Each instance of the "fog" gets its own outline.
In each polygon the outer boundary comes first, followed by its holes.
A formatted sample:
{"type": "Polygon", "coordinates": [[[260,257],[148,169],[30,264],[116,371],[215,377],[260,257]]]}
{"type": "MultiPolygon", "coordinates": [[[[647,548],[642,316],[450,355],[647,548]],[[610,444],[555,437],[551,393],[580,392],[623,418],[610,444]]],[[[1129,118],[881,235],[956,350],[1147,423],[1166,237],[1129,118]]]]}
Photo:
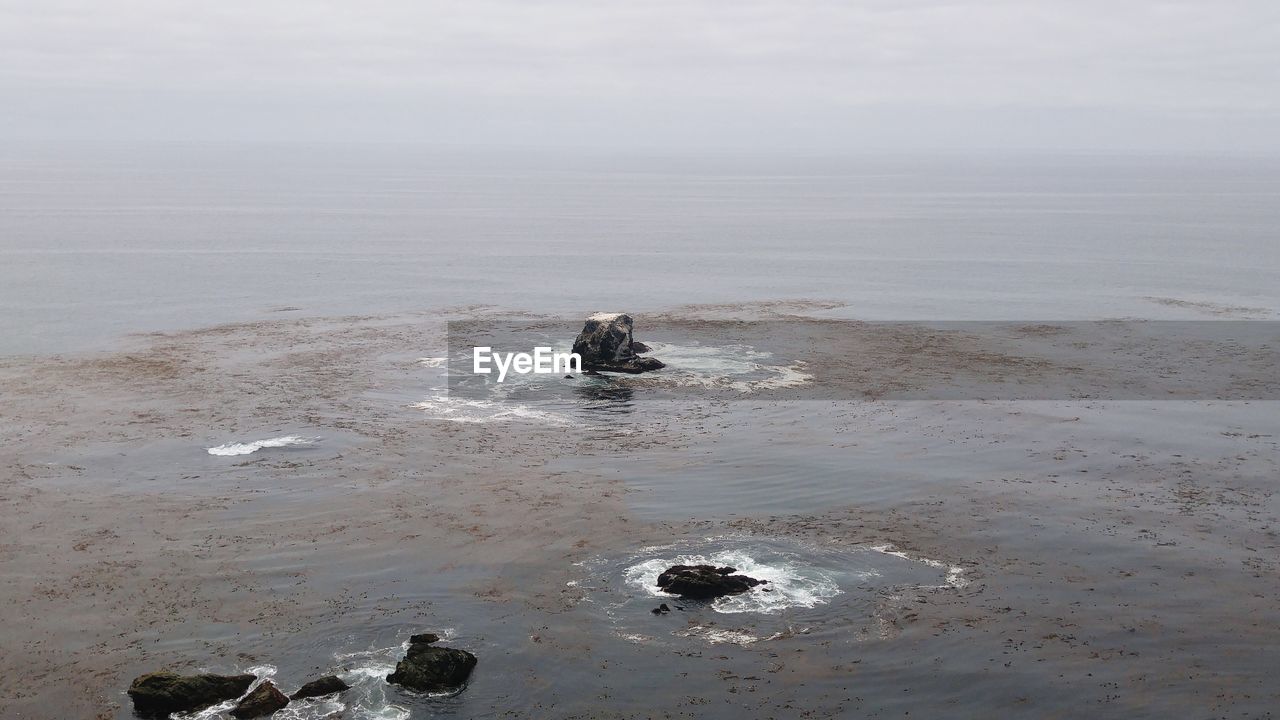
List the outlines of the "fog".
{"type": "Polygon", "coordinates": [[[183,0],[2,0],[0,9],[0,131],[7,142],[277,140],[387,142],[466,147],[873,152],[908,150],[988,150],[1276,153],[1280,144],[1280,4],[1263,0],[1209,2],[1062,0],[745,0],[714,2],[706,0],[476,0],[445,2],[415,0],[202,2],[183,0]]]}

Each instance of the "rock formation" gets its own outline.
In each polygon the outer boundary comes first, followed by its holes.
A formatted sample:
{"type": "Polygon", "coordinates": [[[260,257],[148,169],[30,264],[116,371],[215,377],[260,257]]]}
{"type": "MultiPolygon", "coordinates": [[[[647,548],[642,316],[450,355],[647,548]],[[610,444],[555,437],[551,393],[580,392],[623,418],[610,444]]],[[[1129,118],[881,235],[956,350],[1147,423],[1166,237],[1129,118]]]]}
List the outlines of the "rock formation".
{"type": "MultiPolygon", "coordinates": [[[[232,717],[242,720],[269,716],[295,701],[335,694],[350,689],[349,685],[336,675],[322,677],[305,684],[291,696],[286,696],[269,680],[249,690],[257,678],[251,674],[228,676],[208,674],[185,676],[170,672],[157,672],[138,676],[128,690],[137,716],[151,720],[168,719],[171,714],[198,711],[216,704],[239,698],[238,703],[228,712],[232,717]]],[[[466,682],[477,663],[476,656],[462,650],[433,646],[441,639],[434,633],[423,633],[411,636],[407,654],[385,680],[419,692],[446,692],[460,689],[466,682]]]]}
{"type": "Polygon", "coordinates": [[[133,702],[135,713],[143,718],[166,718],[170,713],[194,711],[222,702],[240,697],[257,678],[251,674],[225,676],[210,674],[183,676],[169,672],[158,672],[142,675],[134,680],[127,692],[133,702]]]}
{"type": "Polygon", "coordinates": [[[675,565],[662,572],[657,579],[657,586],[663,590],[685,598],[700,599],[710,599],[747,592],[754,587],[769,582],[742,575],[736,575],[736,568],[707,565],[675,565]]]}
{"type": "Polygon", "coordinates": [[[230,711],[230,715],[241,720],[246,720],[268,716],[288,705],[290,700],[269,681],[265,681],[240,700],[234,708],[230,711]]]}
{"type": "Polygon", "coordinates": [[[597,313],[587,318],[583,329],[575,340],[572,351],[581,357],[583,370],[630,373],[640,373],[660,369],[665,365],[655,358],[639,357],[636,345],[648,352],[648,346],[633,341],[633,319],[624,313],[597,313]]]}
{"type": "Polygon", "coordinates": [[[295,701],[303,699],[323,696],[341,692],[351,687],[335,675],[329,675],[307,683],[288,698],[295,701]]]}
{"type": "Polygon", "coordinates": [[[444,692],[458,689],[466,682],[477,662],[476,656],[462,650],[433,646],[440,638],[431,632],[412,636],[406,657],[397,664],[395,672],[386,677],[387,682],[394,683],[418,692],[444,692]]]}

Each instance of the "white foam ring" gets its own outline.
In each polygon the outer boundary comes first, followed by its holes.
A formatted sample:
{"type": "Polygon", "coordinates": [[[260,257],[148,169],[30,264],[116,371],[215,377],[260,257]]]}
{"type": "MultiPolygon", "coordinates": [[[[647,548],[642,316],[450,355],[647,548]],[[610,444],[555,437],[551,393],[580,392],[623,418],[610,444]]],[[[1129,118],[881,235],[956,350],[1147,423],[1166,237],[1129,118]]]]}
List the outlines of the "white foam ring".
{"type": "Polygon", "coordinates": [[[746,593],[717,599],[711,605],[713,610],[723,613],[774,613],[796,607],[811,608],[825,603],[841,593],[839,585],[830,574],[819,569],[788,562],[773,564],[758,562],[744,551],[728,550],[706,555],[684,555],[646,560],[627,569],[623,575],[628,585],[649,595],[659,597],[672,597],[657,587],[657,577],[662,571],[676,564],[692,565],[705,564],[734,567],[740,573],[769,582],[746,593]]]}
{"type": "Polygon", "coordinates": [[[747,347],[685,346],[656,342],[652,344],[651,354],[662,359],[669,368],[662,376],[682,385],[729,389],[745,393],[799,386],[812,382],[813,376],[806,371],[803,361],[787,365],[769,364],[772,354],[747,347]]]}
{"type": "Polygon", "coordinates": [[[206,449],[210,455],[221,456],[235,456],[251,454],[265,448],[309,447],[319,442],[322,438],[316,437],[304,437],[293,435],[242,443],[230,443],[206,449]]]}
{"type": "Polygon", "coordinates": [[[564,426],[575,426],[580,424],[563,415],[535,409],[523,404],[512,404],[489,401],[451,397],[447,395],[435,395],[411,406],[427,413],[431,419],[471,423],[532,422],[547,425],[564,426]]]}
{"type": "Polygon", "coordinates": [[[965,572],[963,567],[949,565],[940,561],[922,557],[914,557],[904,552],[897,550],[890,543],[869,548],[874,551],[911,561],[921,563],[931,567],[945,570],[946,574],[943,584],[934,587],[959,589],[969,585],[969,580],[963,576],[965,572]]]}
{"type": "Polygon", "coordinates": [[[418,364],[425,367],[439,369],[447,367],[448,359],[447,357],[424,357],[417,360],[418,364]]]}

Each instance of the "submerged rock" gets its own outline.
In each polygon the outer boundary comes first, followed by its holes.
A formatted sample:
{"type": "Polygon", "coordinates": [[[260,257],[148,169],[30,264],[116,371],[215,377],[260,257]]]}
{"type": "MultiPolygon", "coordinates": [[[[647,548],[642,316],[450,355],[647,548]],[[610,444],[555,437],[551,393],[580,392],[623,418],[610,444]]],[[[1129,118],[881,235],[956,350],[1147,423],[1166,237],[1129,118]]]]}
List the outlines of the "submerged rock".
{"type": "Polygon", "coordinates": [[[716,567],[712,565],[675,565],[662,572],[657,579],[657,586],[663,590],[685,598],[700,599],[710,599],[747,592],[754,587],[769,582],[742,575],[736,575],[736,568],[728,567],[716,567]]]}
{"type": "Polygon", "coordinates": [[[230,713],[233,717],[243,720],[267,716],[288,705],[290,700],[269,681],[265,681],[237,703],[230,713]]]}
{"type": "Polygon", "coordinates": [[[396,671],[386,677],[387,682],[397,684],[417,692],[444,692],[458,689],[466,682],[477,662],[476,656],[463,650],[432,646],[440,637],[429,632],[410,637],[410,646],[404,659],[397,663],[396,671]]]}
{"type": "Polygon", "coordinates": [[[572,351],[581,357],[583,369],[587,371],[604,371],[630,373],[640,373],[660,369],[665,365],[655,358],[637,356],[637,352],[649,350],[643,343],[637,344],[644,350],[637,350],[633,337],[633,319],[624,313],[598,313],[587,318],[583,329],[575,340],[572,351]]]}
{"type": "Polygon", "coordinates": [[[292,700],[298,700],[329,695],[347,690],[350,686],[336,676],[329,675],[307,683],[288,698],[292,700]]]}
{"type": "Polygon", "coordinates": [[[147,718],[163,718],[172,713],[194,711],[222,702],[240,697],[257,678],[251,674],[228,676],[205,674],[184,676],[169,672],[157,672],[140,676],[133,681],[127,692],[133,702],[136,715],[147,718]]]}

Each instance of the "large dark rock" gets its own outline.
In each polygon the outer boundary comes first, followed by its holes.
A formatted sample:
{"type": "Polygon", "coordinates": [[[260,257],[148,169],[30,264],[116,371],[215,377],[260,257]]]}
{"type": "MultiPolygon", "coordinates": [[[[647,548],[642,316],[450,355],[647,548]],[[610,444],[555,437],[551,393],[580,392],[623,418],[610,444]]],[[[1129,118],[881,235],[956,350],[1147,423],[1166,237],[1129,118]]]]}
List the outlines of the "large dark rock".
{"type": "Polygon", "coordinates": [[[348,690],[350,686],[336,676],[330,675],[304,684],[298,691],[288,697],[291,701],[328,695],[348,690]]]}
{"type": "MultiPolygon", "coordinates": [[[[587,318],[583,329],[575,340],[572,351],[582,358],[583,369],[589,371],[605,371],[629,373],[640,373],[660,369],[665,365],[655,358],[639,356],[633,340],[633,321],[630,316],[620,313],[598,313],[587,318]]],[[[646,352],[649,347],[639,344],[646,352]]]]}
{"type": "Polygon", "coordinates": [[[440,639],[435,634],[426,633],[412,636],[407,654],[397,665],[395,671],[386,677],[387,682],[397,684],[412,690],[422,692],[444,692],[458,689],[466,682],[477,662],[476,656],[463,650],[432,646],[440,639]]]}
{"type": "Polygon", "coordinates": [[[237,703],[230,713],[233,717],[243,720],[268,716],[288,705],[290,700],[269,681],[265,681],[237,703]]]}
{"type": "Polygon", "coordinates": [[[754,587],[769,582],[742,575],[737,575],[735,567],[717,567],[710,565],[677,565],[669,568],[658,576],[657,583],[658,587],[667,592],[687,598],[698,599],[710,599],[747,592],[754,587]]]}
{"type": "Polygon", "coordinates": [[[169,672],[158,672],[142,675],[134,680],[127,692],[133,702],[136,715],[147,718],[166,718],[170,713],[194,711],[222,702],[240,697],[257,678],[251,674],[225,676],[210,674],[183,676],[169,672]]]}

